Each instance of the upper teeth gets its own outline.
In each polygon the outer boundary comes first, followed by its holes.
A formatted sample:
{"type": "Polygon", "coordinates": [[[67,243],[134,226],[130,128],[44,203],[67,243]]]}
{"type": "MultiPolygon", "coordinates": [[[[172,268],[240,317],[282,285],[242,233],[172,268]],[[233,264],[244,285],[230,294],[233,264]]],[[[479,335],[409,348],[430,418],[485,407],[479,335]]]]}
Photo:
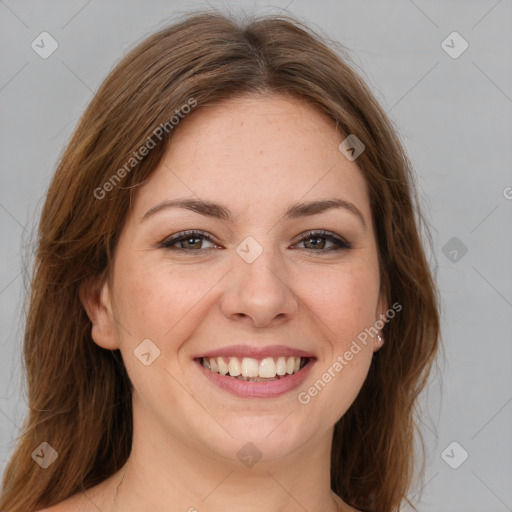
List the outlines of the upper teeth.
{"type": "Polygon", "coordinates": [[[204,367],[210,370],[224,375],[228,374],[233,377],[240,376],[251,378],[273,378],[277,375],[281,376],[298,372],[301,365],[301,357],[287,357],[281,356],[277,358],[269,357],[260,360],[248,357],[244,357],[241,361],[236,357],[222,357],[210,358],[206,357],[202,358],[202,363],[204,367]]]}

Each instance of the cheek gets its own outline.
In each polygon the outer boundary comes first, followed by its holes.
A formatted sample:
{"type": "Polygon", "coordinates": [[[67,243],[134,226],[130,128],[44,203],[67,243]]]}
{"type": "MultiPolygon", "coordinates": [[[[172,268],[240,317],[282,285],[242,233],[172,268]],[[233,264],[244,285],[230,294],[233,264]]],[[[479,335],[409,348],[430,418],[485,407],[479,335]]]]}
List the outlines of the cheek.
{"type": "Polygon", "coordinates": [[[145,339],[151,339],[162,353],[161,364],[165,358],[172,366],[181,345],[195,332],[206,307],[212,307],[211,301],[215,294],[215,286],[219,281],[219,271],[211,266],[200,269],[189,265],[177,266],[161,261],[157,263],[149,261],[145,263],[121,266],[117,282],[117,294],[116,311],[120,322],[126,329],[118,329],[121,346],[127,354],[145,339]]]}
{"type": "Polygon", "coordinates": [[[203,288],[205,288],[204,276],[200,279],[199,274],[194,272],[180,272],[175,269],[167,268],[165,264],[140,261],[140,264],[125,265],[124,269],[120,269],[117,281],[117,309],[130,325],[132,331],[144,336],[151,334],[157,337],[163,336],[179,318],[183,318],[193,302],[198,300],[203,288]]]}
{"type": "Polygon", "coordinates": [[[332,354],[318,369],[319,378],[307,392],[311,398],[315,393],[322,396],[317,404],[319,408],[330,413],[333,422],[345,413],[357,396],[365,380],[372,361],[373,347],[369,333],[376,320],[376,311],[379,293],[379,276],[375,266],[369,264],[353,265],[350,270],[338,271],[325,280],[324,293],[319,293],[315,296],[318,307],[318,314],[323,323],[328,326],[327,335],[331,344],[332,354]]]}
{"type": "Polygon", "coordinates": [[[316,276],[311,274],[303,285],[308,306],[312,309],[321,321],[320,325],[325,326],[325,333],[336,351],[345,351],[345,346],[361,332],[372,325],[376,319],[376,312],[379,295],[379,276],[372,266],[361,264],[345,268],[319,272],[316,276]],[[316,282],[317,286],[311,286],[312,282],[316,282]]]}

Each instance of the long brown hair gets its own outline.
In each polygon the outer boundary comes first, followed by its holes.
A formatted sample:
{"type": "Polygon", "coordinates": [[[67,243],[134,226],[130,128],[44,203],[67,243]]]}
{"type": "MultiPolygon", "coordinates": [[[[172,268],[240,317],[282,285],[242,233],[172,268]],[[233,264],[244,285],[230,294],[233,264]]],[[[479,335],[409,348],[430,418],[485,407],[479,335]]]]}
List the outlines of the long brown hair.
{"type": "Polygon", "coordinates": [[[132,437],[131,385],[119,352],[103,350],[91,340],[91,325],[79,299],[79,286],[86,280],[107,274],[112,264],[114,250],[135,193],[159,163],[173,130],[167,130],[160,140],[153,134],[193,98],[200,107],[244,93],[278,93],[298,96],[332,119],[345,135],[354,134],[367,146],[356,162],[366,178],[378,244],[382,284],[389,304],[399,303],[403,309],[382,329],[386,343],[374,356],[369,375],[353,405],[335,426],[332,453],[331,488],[352,506],[370,511],[395,512],[406,496],[414,476],[415,403],[429,376],[438,346],[439,330],[438,297],[421,240],[423,223],[410,164],[391,122],[359,75],[322,37],[292,17],[275,15],[241,21],[214,11],[193,13],[144,40],[121,60],[102,84],[83,115],[63,155],[49,188],[40,221],[24,340],[24,354],[29,412],[4,475],[0,509],[6,512],[25,512],[51,506],[108,478],[124,465],[130,452],[132,437]],[[48,442],[58,453],[58,460],[44,470],[30,456],[42,442],[48,442]],[[156,143],[148,153],[127,168],[126,163],[150,138],[156,143]]]}

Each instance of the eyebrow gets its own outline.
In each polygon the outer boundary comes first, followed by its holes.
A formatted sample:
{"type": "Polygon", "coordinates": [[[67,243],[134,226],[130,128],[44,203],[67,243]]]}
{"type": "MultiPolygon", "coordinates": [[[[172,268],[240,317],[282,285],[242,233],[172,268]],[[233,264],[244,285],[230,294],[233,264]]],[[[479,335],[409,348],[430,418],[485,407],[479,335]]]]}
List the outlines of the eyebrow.
{"type": "MultiPolygon", "coordinates": [[[[146,212],[140,220],[142,222],[159,212],[171,208],[182,208],[190,210],[205,216],[216,218],[229,222],[233,221],[233,215],[228,208],[220,204],[208,201],[184,198],[169,200],[165,200],[151,208],[146,212]]],[[[352,202],[337,198],[330,198],[332,199],[318,200],[294,204],[290,206],[283,216],[284,219],[294,219],[302,217],[315,215],[334,208],[342,208],[357,216],[365,228],[367,227],[364,217],[360,210],[352,202]]]]}

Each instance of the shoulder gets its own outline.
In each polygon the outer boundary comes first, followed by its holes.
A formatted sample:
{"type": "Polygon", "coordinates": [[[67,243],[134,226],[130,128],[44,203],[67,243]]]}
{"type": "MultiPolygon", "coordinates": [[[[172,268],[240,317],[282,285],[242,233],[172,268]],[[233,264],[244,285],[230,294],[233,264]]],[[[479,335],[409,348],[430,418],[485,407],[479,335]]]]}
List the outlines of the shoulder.
{"type": "Polygon", "coordinates": [[[34,512],[78,512],[78,510],[76,507],[68,506],[62,506],[62,503],[57,505],[49,507],[50,508],[41,509],[34,512]]]}
{"type": "Polygon", "coordinates": [[[100,510],[104,510],[106,506],[110,504],[111,498],[114,494],[117,483],[121,470],[119,472],[92,487],[80,491],[58,503],[44,509],[37,510],[32,512],[97,512],[100,510]]]}
{"type": "Polygon", "coordinates": [[[86,502],[79,495],[75,495],[58,503],[47,508],[35,511],[33,512],[90,512],[90,507],[88,507],[86,502]]]}
{"type": "Polygon", "coordinates": [[[82,512],[82,508],[75,505],[69,504],[68,505],[66,502],[62,502],[58,504],[47,508],[35,511],[36,512],[82,512]]]}

